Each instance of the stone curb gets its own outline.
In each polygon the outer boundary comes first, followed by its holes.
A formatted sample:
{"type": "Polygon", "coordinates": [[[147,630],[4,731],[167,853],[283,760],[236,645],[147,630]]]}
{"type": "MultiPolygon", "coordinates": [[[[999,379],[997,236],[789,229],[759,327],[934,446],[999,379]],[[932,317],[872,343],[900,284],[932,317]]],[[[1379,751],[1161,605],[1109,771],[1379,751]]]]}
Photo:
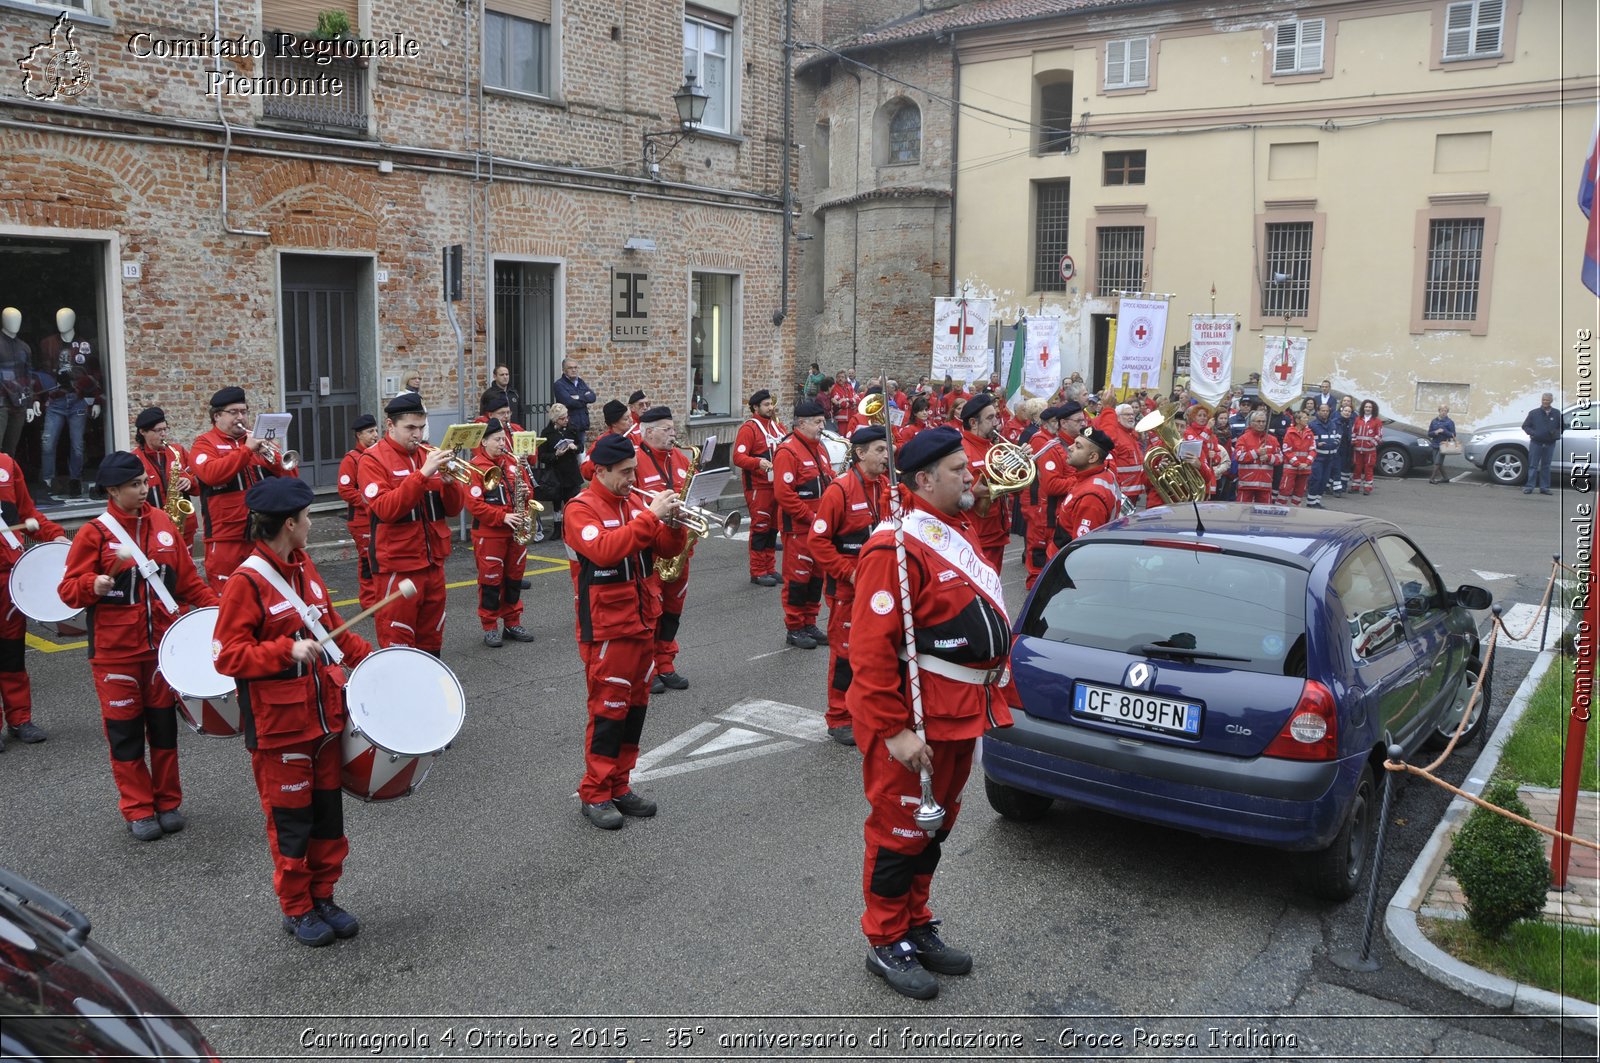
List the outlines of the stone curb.
{"type": "MultiPolygon", "coordinates": [[[[1402,961],[1448,987],[1497,1008],[1509,1009],[1512,1013],[1546,1017],[1582,1034],[1600,1034],[1600,1008],[1587,1002],[1528,986],[1466,964],[1434,945],[1421,931],[1417,920],[1427,887],[1442,866],[1450,836],[1474,806],[1458,795],[1451,802],[1407,876],[1385,909],[1384,934],[1402,961]]],[[[1549,649],[1538,656],[1460,788],[1479,796],[1497,765],[1506,742],[1540,681],[1559,656],[1549,649]]]]}

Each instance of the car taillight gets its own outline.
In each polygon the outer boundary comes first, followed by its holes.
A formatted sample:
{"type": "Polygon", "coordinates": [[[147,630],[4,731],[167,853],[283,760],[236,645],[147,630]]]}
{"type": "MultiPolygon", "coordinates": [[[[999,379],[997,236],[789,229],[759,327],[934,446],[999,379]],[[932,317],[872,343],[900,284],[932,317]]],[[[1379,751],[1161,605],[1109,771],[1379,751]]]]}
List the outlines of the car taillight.
{"type": "MultiPolygon", "coordinates": [[[[1009,655],[1008,663],[1001,681],[1003,695],[1008,706],[1014,710],[1023,710],[1024,706],[1015,679],[1015,675],[1009,665],[1009,655]]],[[[1020,636],[1013,636],[1011,646],[1013,653],[1020,636]]]]}
{"type": "Polygon", "coordinates": [[[1338,754],[1336,706],[1331,692],[1321,683],[1307,680],[1298,701],[1281,730],[1264,751],[1265,756],[1304,760],[1333,760],[1338,754]]]}

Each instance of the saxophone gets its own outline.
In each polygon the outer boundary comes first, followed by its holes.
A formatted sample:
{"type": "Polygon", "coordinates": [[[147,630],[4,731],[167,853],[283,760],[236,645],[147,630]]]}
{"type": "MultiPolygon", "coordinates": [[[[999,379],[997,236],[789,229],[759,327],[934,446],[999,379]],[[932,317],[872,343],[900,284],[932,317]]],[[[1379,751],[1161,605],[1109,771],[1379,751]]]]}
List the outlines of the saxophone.
{"type": "Polygon", "coordinates": [[[520,546],[526,546],[532,539],[535,529],[538,514],[543,512],[544,506],[532,497],[528,485],[528,479],[523,460],[519,458],[514,458],[511,476],[513,485],[511,505],[514,513],[522,517],[521,527],[512,534],[513,541],[520,546]]]}
{"type": "Polygon", "coordinates": [[[164,510],[182,535],[185,523],[195,512],[193,504],[176,485],[176,481],[181,471],[180,460],[180,453],[177,448],[169,445],[168,449],[171,460],[168,469],[166,495],[164,510]]]}
{"type": "MultiPolygon", "coordinates": [[[[675,582],[680,579],[700,537],[691,525],[687,532],[687,542],[685,548],[678,555],[658,560],[655,565],[655,572],[662,582],[675,582]]],[[[680,503],[686,500],[691,483],[699,468],[698,451],[692,450],[684,450],[688,454],[689,468],[679,495],[680,503]]]]}

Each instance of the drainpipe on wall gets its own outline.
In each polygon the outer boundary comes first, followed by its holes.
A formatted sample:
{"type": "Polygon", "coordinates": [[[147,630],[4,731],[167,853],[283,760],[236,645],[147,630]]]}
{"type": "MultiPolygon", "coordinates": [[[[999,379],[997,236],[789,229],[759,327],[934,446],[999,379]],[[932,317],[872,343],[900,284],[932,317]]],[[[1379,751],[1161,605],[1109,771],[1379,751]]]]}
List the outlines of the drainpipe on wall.
{"type": "Polygon", "coordinates": [[[864,82],[859,73],[842,62],[837,62],[838,69],[850,74],[857,82],[857,109],[856,140],[854,156],[852,198],[854,205],[852,212],[852,235],[853,239],[852,260],[852,369],[857,366],[859,308],[859,231],[861,220],[861,210],[859,200],[861,188],[862,99],[864,92],[864,82]]]}
{"type": "Polygon", "coordinates": [[[958,174],[960,105],[960,69],[958,61],[954,34],[950,34],[950,56],[952,72],[952,109],[950,177],[950,222],[948,274],[949,278],[949,295],[953,298],[956,294],[956,252],[957,248],[956,195],[958,174]]]}
{"type": "Polygon", "coordinates": [[[792,102],[793,12],[794,0],[785,0],[783,51],[784,55],[781,164],[782,168],[781,263],[780,290],[780,307],[772,314],[772,324],[779,328],[786,319],[789,295],[790,271],[790,235],[793,209],[791,171],[791,147],[794,137],[792,126],[792,102]]]}
{"type": "MultiPolygon", "coordinates": [[[[220,168],[220,220],[224,232],[236,235],[259,237],[270,237],[270,232],[259,230],[250,230],[233,227],[229,221],[229,206],[228,175],[232,135],[231,126],[225,114],[223,95],[219,90],[217,97],[217,112],[224,131],[224,145],[220,168]]],[[[221,40],[221,0],[213,0],[214,39],[221,40]]],[[[222,73],[220,55],[213,54],[214,70],[220,77],[222,73]]]]}

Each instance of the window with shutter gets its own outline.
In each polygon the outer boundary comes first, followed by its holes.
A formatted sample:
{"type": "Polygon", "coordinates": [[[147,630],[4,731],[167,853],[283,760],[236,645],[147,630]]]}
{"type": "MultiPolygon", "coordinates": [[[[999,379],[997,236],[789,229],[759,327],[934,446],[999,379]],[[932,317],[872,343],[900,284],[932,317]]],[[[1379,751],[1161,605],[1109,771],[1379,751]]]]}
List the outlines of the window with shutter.
{"type": "Polygon", "coordinates": [[[1289,75],[1301,73],[1316,73],[1322,71],[1325,19],[1310,19],[1278,26],[1276,30],[1273,71],[1274,75],[1289,75]]]}
{"type": "Polygon", "coordinates": [[[1105,74],[1104,88],[1111,89],[1148,86],[1149,52],[1149,38],[1134,38],[1121,40],[1108,41],[1106,45],[1105,74]]]}
{"type": "Polygon", "coordinates": [[[552,95],[553,52],[552,31],[553,12],[551,0],[488,0],[484,16],[483,39],[483,79],[486,86],[542,96],[552,95]]]}
{"type": "Polygon", "coordinates": [[[1498,56],[1501,51],[1502,32],[1504,24],[1504,0],[1463,0],[1447,7],[1444,49],[1444,59],[1466,59],[1498,56]]]}
{"type": "Polygon", "coordinates": [[[346,15],[355,34],[360,36],[359,9],[358,0],[262,0],[262,28],[268,35],[274,31],[291,33],[301,37],[308,37],[316,31],[320,12],[331,10],[341,11],[346,15]]]}

